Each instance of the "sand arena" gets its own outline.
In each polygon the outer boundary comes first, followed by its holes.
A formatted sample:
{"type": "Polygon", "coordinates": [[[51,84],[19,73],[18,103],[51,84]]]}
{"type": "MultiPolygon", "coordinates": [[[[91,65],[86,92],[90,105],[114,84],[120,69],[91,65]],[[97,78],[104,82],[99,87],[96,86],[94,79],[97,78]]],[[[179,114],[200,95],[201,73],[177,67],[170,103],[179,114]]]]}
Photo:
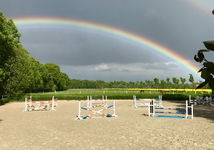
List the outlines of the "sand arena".
{"type": "MultiPolygon", "coordinates": [[[[183,120],[177,119],[153,118],[146,116],[147,108],[140,108],[136,109],[132,107],[132,100],[116,100],[116,110],[117,118],[102,118],[82,120],[75,120],[78,110],[78,101],[59,101],[58,104],[57,111],[45,111],[23,112],[24,108],[24,103],[19,102],[15,102],[0,106],[0,150],[64,150],[82,150],[86,149],[95,150],[109,150],[113,149],[118,150],[128,150],[143,149],[141,150],[158,149],[168,150],[175,149],[214,149],[214,107],[208,106],[194,106],[194,119],[183,120]]],[[[172,106],[180,105],[180,103],[175,103],[163,101],[163,105],[172,106]]]]}

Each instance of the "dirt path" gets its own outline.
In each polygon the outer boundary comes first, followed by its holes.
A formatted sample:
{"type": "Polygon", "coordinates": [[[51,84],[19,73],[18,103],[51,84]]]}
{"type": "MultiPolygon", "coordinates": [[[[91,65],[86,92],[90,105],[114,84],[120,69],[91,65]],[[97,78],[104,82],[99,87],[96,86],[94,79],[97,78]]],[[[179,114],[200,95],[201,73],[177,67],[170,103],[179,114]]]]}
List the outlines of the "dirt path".
{"type": "MultiPolygon", "coordinates": [[[[192,120],[169,119],[161,118],[153,118],[143,115],[143,112],[147,112],[146,108],[140,108],[136,109],[132,108],[132,101],[124,100],[126,101],[118,100],[116,103],[116,112],[118,116],[117,118],[106,118],[82,120],[75,120],[77,113],[78,105],[78,101],[62,101],[58,102],[57,111],[49,112],[42,111],[30,112],[23,112],[24,108],[24,103],[10,103],[0,107],[0,150],[72,150],[81,150],[85,149],[96,150],[103,149],[127,150],[144,149],[142,150],[157,149],[169,150],[174,149],[214,149],[214,116],[209,116],[210,120],[203,117],[196,117],[192,120]]],[[[164,105],[175,105],[168,102],[164,102],[164,105]]],[[[199,115],[205,111],[199,111],[195,113],[199,115]]]]}

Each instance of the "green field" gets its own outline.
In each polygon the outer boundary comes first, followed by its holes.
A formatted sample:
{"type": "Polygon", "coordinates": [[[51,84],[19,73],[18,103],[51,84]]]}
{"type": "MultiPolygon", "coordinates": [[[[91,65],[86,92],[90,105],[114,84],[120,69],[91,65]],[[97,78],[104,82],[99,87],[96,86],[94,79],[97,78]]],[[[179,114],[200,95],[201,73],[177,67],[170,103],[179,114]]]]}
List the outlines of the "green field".
{"type": "Polygon", "coordinates": [[[89,96],[93,96],[93,98],[98,99],[99,99],[103,96],[108,96],[108,99],[133,99],[133,95],[136,95],[138,99],[139,98],[155,98],[159,96],[160,95],[162,95],[164,100],[187,100],[190,94],[194,99],[197,96],[201,96],[210,95],[210,93],[208,92],[201,92],[199,91],[195,92],[189,91],[191,92],[175,91],[164,91],[164,93],[160,91],[148,90],[150,91],[144,91],[137,89],[89,89],[68,89],[70,90],[62,91],[51,92],[37,93],[30,93],[26,94],[26,97],[31,96],[33,100],[46,100],[51,99],[52,96],[54,96],[59,100],[86,100],[88,95],[89,96]]]}

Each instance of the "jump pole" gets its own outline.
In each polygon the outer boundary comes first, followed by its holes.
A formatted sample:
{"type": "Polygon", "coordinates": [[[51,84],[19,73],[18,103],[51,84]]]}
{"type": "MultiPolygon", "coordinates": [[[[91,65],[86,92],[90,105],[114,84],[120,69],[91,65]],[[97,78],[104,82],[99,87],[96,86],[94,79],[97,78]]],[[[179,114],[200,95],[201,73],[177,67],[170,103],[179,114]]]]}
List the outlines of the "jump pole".
{"type": "MultiPolygon", "coordinates": [[[[192,120],[193,118],[193,106],[190,102],[186,101],[185,116],[184,118],[187,119],[190,115],[192,120]]],[[[154,101],[152,101],[149,105],[149,107],[148,112],[149,110],[148,114],[149,116],[153,116],[154,118],[155,114],[155,110],[154,101]]],[[[173,116],[164,116],[166,117],[162,116],[165,118],[174,118],[172,117],[177,118],[179,117],[173,116]]],[[[182,108],[177,109],[179,108],[164,108],[167,109],[179,110],[182,108]]],[[[168,113],[170,112],[166,112],[164,113],[168,113]]]]}

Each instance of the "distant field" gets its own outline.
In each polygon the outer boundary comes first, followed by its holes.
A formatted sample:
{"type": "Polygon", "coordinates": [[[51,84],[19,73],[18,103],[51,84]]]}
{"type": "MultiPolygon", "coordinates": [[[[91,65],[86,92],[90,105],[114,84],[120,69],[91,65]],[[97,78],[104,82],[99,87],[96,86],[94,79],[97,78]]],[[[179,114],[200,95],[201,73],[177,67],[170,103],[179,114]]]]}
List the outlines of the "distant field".
{"type": "Polygon", "coordinates": [[[89,96],[94,96],[92,97],[98,99],[104,96],[108,96],[108,99],[132,99],[134,94],[135,95],[140,98],[154,98],[160,96],[158,95],[162,95],[164,100],[182,100],[187,99],[190,94],[193,98],[199,95],[201,96],[205,95],[209,95],[211,91],[208,89],[197,90],[193,89],[121,89],[115,88],[117,89],[71,89],[64,91],[49,92],[39,93],[29,93],[25,95],[28,96],[32,96],[34,100],[45,100],[49,99],[53,96],[60,100],[86,100],[88,95],[89,96]]]}

